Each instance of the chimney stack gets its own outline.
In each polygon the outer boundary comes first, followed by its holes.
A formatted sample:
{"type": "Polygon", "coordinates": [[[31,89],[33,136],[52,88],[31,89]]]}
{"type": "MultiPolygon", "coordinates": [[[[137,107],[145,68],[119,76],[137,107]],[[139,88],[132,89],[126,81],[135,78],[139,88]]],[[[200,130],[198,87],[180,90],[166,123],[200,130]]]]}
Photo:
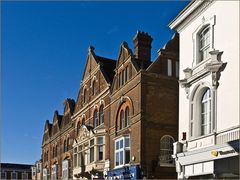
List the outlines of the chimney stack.
{"type": "Polygon", "coordinates": [[[134,47],[134,54],[136,59],[138,59],[139,63],[143,69],[147,68],[150,65],[151,61],[151,44],[153,39],[152,38],[149,34],[144,32],[138,31],[137,32],[137,33],[133,39],[134,47]]]}

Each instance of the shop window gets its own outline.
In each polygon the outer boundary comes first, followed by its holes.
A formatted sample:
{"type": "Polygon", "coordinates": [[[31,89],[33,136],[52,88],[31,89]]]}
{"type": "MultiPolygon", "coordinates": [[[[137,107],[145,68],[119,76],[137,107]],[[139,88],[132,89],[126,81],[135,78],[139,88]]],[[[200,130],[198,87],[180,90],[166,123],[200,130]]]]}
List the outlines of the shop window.
{"type": "Polygon", "coordinates": [[[174,164],[173,157],[172,159],[173,149],[173,143],[175,142],[173,137],[168,135],[166,135],[162,137],[160,141],[160,166],[173,166],[174,164]]]}

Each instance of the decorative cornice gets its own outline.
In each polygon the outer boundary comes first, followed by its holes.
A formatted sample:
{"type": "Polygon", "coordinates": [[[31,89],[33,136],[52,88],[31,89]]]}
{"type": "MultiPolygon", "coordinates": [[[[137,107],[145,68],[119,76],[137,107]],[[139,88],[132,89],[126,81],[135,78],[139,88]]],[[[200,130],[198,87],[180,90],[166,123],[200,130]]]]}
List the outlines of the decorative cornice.
{"type": "Polygon", "coordinates": [[[209,7],[214,1],[215,0],[204,0],[201,5],[200,5],[188,15],[178,24],[174,27],[171,27],[177,30],[179,32],[188,24],[192,21],[201,13],[209,7]]]}
{"type": "Polygon", "coordinates": [[[211,61],[207,63],[204,64],[204,68],[198,72],[194,73],[195,74],[191,73],[194,71],[190,68],[187,68],[183,70],[185,74],[185,78],[181,80],[179,80],[179,83],[183,89],[184,87],[186,92],[188,99],[189,89],[193,83],[204,77],[209,74],[211,75],[212,79],[212,87],[216,89],[217,89],[219,85],[219,81],[221,74],[221,73],[225,68],[227,64],[228,63],[224,63],[221,61],[221,57],[223,53],[218,50],[214,50],[209,52],[211,56],[211,61]]]}

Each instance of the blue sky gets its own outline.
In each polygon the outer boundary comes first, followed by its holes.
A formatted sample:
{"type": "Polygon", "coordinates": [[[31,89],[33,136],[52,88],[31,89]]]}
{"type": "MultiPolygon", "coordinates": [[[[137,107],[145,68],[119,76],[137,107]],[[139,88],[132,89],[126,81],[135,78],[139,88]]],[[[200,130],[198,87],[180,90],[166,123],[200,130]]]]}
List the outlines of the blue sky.
{"type": "Polygon", "coordinates": [[[158,50],[172,37],[173,33],[167,26],[170,22],[186,5],[189,1],[169,1],[147,2],[88,2],[84,1],[60,2],[19,2],[1,2],[1,96],[1,162],[29,163],[33,163],[41,157],[41,146],[44,124],[46,119],[52,121],[54,109],[62,113],[64,99],[69,97],[76,99],[78,92],[87,54],[88,47],[92,44],[95,48],[95,53],[100,56],[116,59],[118,56],[120,44],[125,40],[133,50],[132,40],[138,29],[147,32],[153,37],[152,50],[152,60],[156,59],[158,50]]]}

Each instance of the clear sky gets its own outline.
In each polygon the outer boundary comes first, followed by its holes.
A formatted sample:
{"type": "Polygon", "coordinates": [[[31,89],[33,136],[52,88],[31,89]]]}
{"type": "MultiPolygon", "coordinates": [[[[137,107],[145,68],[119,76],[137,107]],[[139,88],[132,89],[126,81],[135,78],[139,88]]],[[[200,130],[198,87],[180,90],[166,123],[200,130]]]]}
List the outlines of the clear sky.
{"type": "Polygon", "coordinates": [[[41,157],[41,148],[42,138],[45,120],[48,119],[52,122],[54,110],[58,110],[61,114],[63,111],[63,103],[65,98],[73,98],[76,100],[87,55],[89,45],[94,45],[96,55],[116,59],[118,56],[120,45],[125,40],[133,50],[132,40],[138,29],[147,32],[153,37],[152,50],[152,60],[156,59],[158,50],[172,37],[173,33],[168,26],[170,22],[186,5],[189,1],[169,1],[147,2],[88,2],[84,1],[60,2],[29,2],[1,2],[1,162],[29,163],[33,163],[41,157]]]}

